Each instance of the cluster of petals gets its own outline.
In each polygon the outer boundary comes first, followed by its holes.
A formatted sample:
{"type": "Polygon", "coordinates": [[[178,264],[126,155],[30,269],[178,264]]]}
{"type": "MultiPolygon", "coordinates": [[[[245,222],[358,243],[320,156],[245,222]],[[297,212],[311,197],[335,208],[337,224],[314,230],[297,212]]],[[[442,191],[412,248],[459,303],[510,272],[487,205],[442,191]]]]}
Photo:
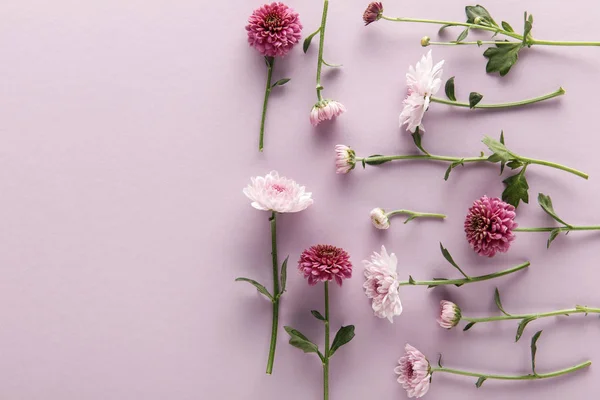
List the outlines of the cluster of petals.
{"type": "Polygon", "coordinates": [[[404,101],[404,108],[400,115],[400,126],[407,125],[407,131],[414,133],[418,128],[422,133],[424,130],[422,119],[430,104],[430,98],[438,92],[442,83],[441,76],[443,72],[442,67],[444,63],[443,60],[434,65],[431,50],[422,57],[415,67],[410,66],[407,74],[406,74],[408,90],[408,94],[404,101]]]}
{"type": "Polygon", "coordinates": [[[378,229],[384,230],[389,229],[390,225],[389,218],[384,209],[380,208],[375,208],[370,211],[370,218],[373,225],[378,229]]]}
{"type": "Polygon", "coordinates": [[[460,322],[462,315],[460,308],[455,304],[451,302],[443,299],[440,303],[440,314],[437,321],[440,326],[445,329],[450,329],[456,326],[460,322]]]}
{"type": "Polygon", "coordinates": [[[430,365],[426,357],[418,350],[409,344],[405,345],[405,355],[398,360],[399,364],[394,371],[399,376],[398,381],[406,391],[409,398],[420,398],[424,396],[429,389],[431,378],[431,372],[430,365]]]}
{"type": "Polygon", "coordinates": [[[310,122],[313,126],[317,126],[322,122],[327,120],[331,120],[347,111],[344,105],[336,101],[328,99],[326,99],[318,102],[314,105],[311,111],[310,116],[310,122]]]}
{"type": "Polygon", "coordinates": [[[280,177],[277,171],[272,171],[264,177],[259,176],[251,178],[251,182],[247,187],[243,189],[243,193],[252,201],[251,205],[258,210],[268,211],[272,211],[280,213],[290,213],[302,211],[313,204],[312,193],[305,191],[305,187],[298,184],[293,180],[285,177],[280,177]]]}
{"type": "Polygon", "coordinates": [[[310,247],[302,252],[298,265],[298,269],[308,281],[309,285],[315,285],[319,282],[323,282],[335,280],[336,283],[341,286],[343,280],[352,277],[352,264],[349,258],[349,254],[341,248],[330,245],[320,245],[310,247]]]}
{"type": "Polygon", "coordinates": [[[363,20],[366,26],[378,20],[382,17],[383,11],[383,6],[381,2],[371,2],[367,7],[367,8],[363,14],[363,20]]]}
{"type": "Polygon", "coordinates": [[[355,151],[349,147],[344,145],[339,144],[335,146],[336,158],[336,174],[345,174],[349,172],[354,169],[356,164],[356,160],[355,151]]]}
{"type": "Polygon", "coordinates": [[[385,247],[381,246],[381,253],[374,252],[369,260],[364,260],[365,269],[364,273],[366,280],[363,286],[366,296],[372,300],[372,308],[376,316],[380,318],[386,318],[393,323],[393,317],[400,315],[403,310],[399,294],[399,283],[397,273],[397,258],[394,253],[388,254],[385,247]]]}
{"type": "Polygon", "coordinates": [[[249,18],[246,28],[248,36],[248,43],[259,51],[263,55],[268,57],[285,56],[292,48],[296,44],[300,41],[302,28],[298,13],[283,3],[279,2],[274,2],[270,4],[266,4],[255,10],[249,18]]]}
{"type": "Polygon", "coordinates": [[[474,251],[483,256],[493,257],[498,252],[507,252],[511,243],[515,237],[513,231],[518,225],[514,220],[516,216],[515,207],[505,202],[498,198],[490,198],[485,196],[475,201],[469,210],[464,223],[464,228],[467,239],[474,251]]]}

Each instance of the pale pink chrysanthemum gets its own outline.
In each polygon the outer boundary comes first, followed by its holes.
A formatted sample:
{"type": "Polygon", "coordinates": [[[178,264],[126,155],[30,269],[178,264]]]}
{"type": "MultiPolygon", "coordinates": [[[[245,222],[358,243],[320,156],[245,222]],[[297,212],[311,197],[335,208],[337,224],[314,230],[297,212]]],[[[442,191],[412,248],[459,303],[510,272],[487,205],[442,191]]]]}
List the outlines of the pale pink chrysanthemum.
{"type": "Polygon", "coordinates": [[[343,249],[330,245],[315,245],[303,251],[298,264],[298,268],[308,280],[309,285],[314,285],[319,282],[331,281],[335,280],[341,287],[343,279],[351,278],[352,272],[352,265],[349,259],[348,253],[343,249]]]}
{"type": "Polygon", "coordinates": [[[389,217],[385,211],[381,208],[375,208],[370,211],[370,216],[372,224],[378,229],[384,230],[389,229],[390,225],[389,217]]]}
{"type": "Polygon", "coordinates": [[[516,216],[515,207],[505,202],[498,198],[490,198],[484,196],[480,199],[475,201],[469,210],[464,223],[464,228],[467,239],[471,246],[478,254],[492,257],[498,252],[507,252],[511,243],[515,237],[513,231],[518,225],[514,220],[516,216]]]}
{"type": "Polygon", "coordinates": [[[439,316],[437,320],[438,324],[443,328],[450,329],[456,326],[460,321],[462,317],[461,309],[455,304],[449,301],[443,300],[440,303],[440,312],[439,316]]]}
{"type": "Polygon", "coordinates": [[[280,213],[290,213],[302,211],[313,204],[312,193],[305,191],[305,187],[299,185],[294,181],[285,177],[280,177],[277,171],[272,171],[264,177],[259,176],[251,178],[251,183],[247,187],[243,189],[243,193],[252,201],[251,205],[258,210],[268,211],[272,211],[280,213]]]}
{"type": "Polygon", "coordinates": [[[388,254],[385,247],[381,246],[381,253],[374,252],[370,260],[364,260],[365,270],[364,274],[367,279],[363,285],[366,296],[372,300],[372,308],[376,316],[380,318],[386,318],[393,324],[393,317],[401,314],[403,310],[399,293],[399,283],[397,273],[397,258],[394,253],[388,254]]]}
{"type": "Polygon", "coordinates": [[[344,145],[339,144],[335,146],[336,158],[336,174],[345,174],[355,168],[356,160],[355,153],[356,152],[349,147],[344,145]]]}
{"type": "Polygon", "coordinates": [[[418,128],[420,132],[425,132],[425,129],[422,123],[422,119],[430,104],[430,98],[419,94],[415,92],[411,92],[403,101],[404,107],[399,118],[400,127],[407,125],[406,130],[412,133],[414,133],[418,128]]]}
{"type": "Polygon", "coordinates": [[[250,45],[255,48],[263,55],[268,57],[285,56],[292,48],[296,44],[300,41],[302,28],[298,13],[283,3],[279,2],[272,2],[274,3],[264,5],[255,10],[249,18],[246,28],[248,35],[248,41],[250,45]]]}
{"type": "Polygon", "coordinates": [[[383,6],[381,2],[371,2],[363,14],[363,21],[365,22],[365,26],[380,19],[383,13],[383,6]]]}
{"type": "Polygon", "coordinates": [[[314,105],[311,111],[310,116],[310,121],[313,126],[316,126],[320,123],[326,120],[330,120],[342,114],[347,111],[344,105],[338,102],[333,100],[326,99],[318,102],[314,105]]]}
{"type": "Polygon", "coordinates": [[[405,355],[399,359],[399,365],[393,371],[399,375],[398,381],[406,391],[409,398],[420,398],[424,396],[429,389],[431,376],[431,372],[430,365],[426,357],[418,350],[409,344],[405,345],[405,355]]]}

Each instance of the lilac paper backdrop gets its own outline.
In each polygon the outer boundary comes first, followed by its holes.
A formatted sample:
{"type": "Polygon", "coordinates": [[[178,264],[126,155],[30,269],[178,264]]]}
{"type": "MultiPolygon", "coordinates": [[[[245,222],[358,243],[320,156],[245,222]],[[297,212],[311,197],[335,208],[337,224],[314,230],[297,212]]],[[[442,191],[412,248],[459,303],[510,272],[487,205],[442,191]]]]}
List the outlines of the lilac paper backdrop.
{"type": "MultiPolygon", "coordinates": [[[[502,373],[529,373],[529,339],[536,329],[544,329],[538,356],[539,371],[550,371],[589,359],[600,361],[598,317],[574,317],[532,322],[520,343],[513,343],[516,322],[479,326],[468,332],[442,330],[434,323],[440,297],[460,303],[468,314],[485,315],[494,312],[493,289],[498,284],[507,310],[526,313],[585,304],[599,306],[597,258],[600,236],[594,233],[576,233],[557,239],[550,251],[545,250],[546,234],[519,234],[510,253],[488,260],[473,254],[463,237],[462,221],[470,202],[484,194],[499,196],[502,188],[496,167],[460,168],[444,183],[445,166],[418,163],[394,164],[335,176],[332,149],[337,142],[352,145],[361,154],[414,151],[410,137],[398,129],[397,120],[405,90],[404,72],[423,52],[418,39],[427,34],[435,38],[438,27],[380,22],[365,29],[360,18],[368,0],[331,0],[325,59],[345,66],[324,75],[325,94],[344,103],[350,111],[336,122],[312,130],[307,117],[315,98],[316,46],[305,56],[299,47],[276,67],[275,78],[292,77],[291,82],[271,97],[264,154],[257,153],[258,124],[266,71],[261,57],[245,43],[245,19],[260,1],[72,0],[3,2],[0,29],[0,183],[1,187],[0,288],[0,398],[14,400],[319,399],[322,389],[319,360],[290,346],[282,329],[273,377],[264,375],[270,327],[270,305],[249,286],[232,282],[239,275],[270,282],[269,214],[252,209],[241,191],[251,177],[275,169],[305,185],[314,195],[315,205],[305,212],[279,218],[279,250],[294,263],[305,246],[325,241],[348,249],[357,272],[342,288],[332,288],[332,327],[355,323],[357,337],[332,358],[331,399],[405,399],[392,371],[407,340],[435,360],[441,351],[448,366],[502,373]],[[401,291],[406,312],[392,325],[373,316],[362,290],[362,260],[383,244],[398,255],[400,274],[424,278],[453,273],[437,251],[440,240],[470,274],[486,273],[531,259],[530,271],[491,282],[433,291],[409,287],[401,291]],[[422,220],[377,233],[370,225],[367,212],[375,206],[447,213],[447,222],[422,220]]],[[[507,143],[520,153],[567,164],[592,174],[589,181],[539,166],[528,170],[532,199],[541,191],[552,195],[556,207],[569,223],[600,223],[596,119],[597,72],[600,65],[599,48],[537,48],[525,53],[506,79],[485,75],[481,48],[434,48],[435,59],[445,58],[444,78],[456,75],[457,95],[463,99],[474,89],[491,102],[528,98],[565,87],[568,95],[549,103],[506,112],[471,112],[434,104],[427,115],[425,142],[431,152],[470,156],[484,149],[479,139],[505,130],[507,143]]],[[[600,9],[594,0],[503,1],[485,2],[494,16],[520,26],[524,9],[535,15],[534,34],[543,39],[600,40],[600,9]]],[[[514,395],[532,400],[587,397],[598,389],[595,366],[585,372],[546,382],[503,383],[488,382],[477,391],[473,379],[437,375],[427,398],[503,400],[514,395]]],[[[322,307],[321,287],[310,288],[292,267],[281,311],[281,326],[291,324],[322,343],[322,327],[308,312],[322,307]]],[[[408,2],[386,0],[386,14],[463,20],[464,0],[408,2]]],[[[291,0],[309,33],[318,26],[322,2],[291,0]]],[[[534,202],[519,209],[518,222],[525,227],[552,223],[534,202]]]]}

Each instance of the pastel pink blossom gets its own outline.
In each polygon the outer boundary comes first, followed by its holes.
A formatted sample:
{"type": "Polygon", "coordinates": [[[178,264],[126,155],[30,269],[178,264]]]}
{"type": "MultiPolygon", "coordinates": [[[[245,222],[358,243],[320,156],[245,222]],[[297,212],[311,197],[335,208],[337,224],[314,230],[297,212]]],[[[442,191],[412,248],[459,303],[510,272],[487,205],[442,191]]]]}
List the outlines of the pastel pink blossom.
{"type": "Polygon", "coordinates": [[[285,177],[280,177],[277,171],[272,171],[264,177],[255,177],[251,178],[251,183],[247,187],[243,189],[243,193],[252,201],[251,206],[259,210],[268,211],[272,211],[280,213],[290,213],[302,211],[313,204],[312,193],[305,191],[305,187],[299,185],[294,181],[285,177]]]}
{"type": "Polygon", "coordinates": [[[319,282],[331,281],[335,280],[341,287],[343,279],[351,278],[352,272],[352,266],[347,252],[341,248],[330,245],[314,245],[302,252],[298,265],[298,269],[308,281],[309,285],[315,285],[319,282]]]}
{"type": "Polygon", "coordinates": [[[462,317],[461,311],[459,307],[455,304],[449,301],[443,300],[440,303],[440,314],[437,320],[438,324],[445,329],[450,329],[456,326],[460,321],[462,317]]]}
{"type": "Polygon", "coordinates": [[[385,247],[381,246],[381,253],[374,252],[370,260],[364,260],[365,269],[364,273],[366,280],[363,286],[367,298],[372,299],[372,308],[376,316],[380,318],[386,318],[393,324],[393,317],[401,314],[403,310],[399,294],[399,283],[397,273],[397,258],[394,253],[388,254],[385,247]]]}
{"type": "Polygon", "coordinates": [[[407,126],[406,130],[414,133],[418,128],[420,132],[425,132],[425,129],[422,123],[422,119],[430,104],[430,98],[419,94],[415,92],[411,92],[403,101],[404,107],[399,118],[400,128],[404,125],[407,126]]]}
{"type": "Polygon", "coordinates": [[[405,345],[405,355],[399,359],[399,365],[393,371],[399,375],[398,381],[406,391],[409,398],[420,398],[424,396],[429,389],[431,376],[430,364],[425,356],[418,350],[409,344],[405,345]]]}
{"type": "Polygon", "coordinates": [[[339,144],[335,146],[336,158],[336,174],[345,174],[355,168],[356,161],[354,149],[353,151],[350,147],[343,145],[339,144]]]}
{"type": "Polygon", "coordinates": [[[381,208],[375,208],[370,211],[370,218],[373,225],[375,228],[383,230],[389,229],[390,225],[389,218],[385,211],[381,208]]]}
{"type": "Polygon", "coordinates": [[[302,25],[299,19],[299,15],[292,9],[283,3],[279,2],[272,2],[274,3],[264,5],[255,10],[249,18],[246,28],[248,35],[248,43],[259,51],[263,55],[268,57],[285,56],[301,38],[302,25]]]}
{"type": "Polygon", "coordinates": [[[514,220],[516,216],[515,207],[505,202],[498,198],[490,198],[484,196],[480,199],[475,201],[469,210],[464,223],[464,228],[467,239],[471,246],[478,254],[490,257],[492,257],[498,252],[507,252],[511,243],[515,238],[513,231],[518,225],[514,220]]]}
{"type": "Polygon", "coordinates": [[[310,114],[310,121],[313,126],[316,126],[322,122],[326,120],[331,120],[347,111],[344,105],[336,101],[327,99],[317,102],[313,107],[310,114]]]}
{"type": "Polygon", "coordinates": [[[383,6],[381,2],[371,2],[363,14],[363,21],[365,22],[365,26],[380,19],[383,13],[383,6]]]}

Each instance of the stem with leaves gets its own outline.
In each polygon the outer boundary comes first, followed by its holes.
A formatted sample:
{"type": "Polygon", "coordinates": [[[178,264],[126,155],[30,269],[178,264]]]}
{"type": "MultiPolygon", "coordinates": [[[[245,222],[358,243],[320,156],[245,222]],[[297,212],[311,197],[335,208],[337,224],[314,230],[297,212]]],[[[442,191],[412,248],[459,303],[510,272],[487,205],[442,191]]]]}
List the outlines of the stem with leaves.
{"type": "Polygon", "coordinates": [[[447,216],[443,214],[435,213],[427,213],[419,212],[403,209],[398,209],[385,213],[385,217],[389,218],[396,215],[408,215],[408,218],[404,222],[405,224],[415,219],[420,218],[428,218],[445,219],[447,216]]]}
{"type": "Polygon", "coordinates": [[[473,109],[496,109],[517,107],[540,102],[554,98],[565,94],[565,91],[562,87],[554,92],[544,95],[529,99],[505,103],[487,104],[479,104],[479,102],[484,97],[480,94],[475,92],[470,93],[470,102],[461,102],[454,100],[449,100],[431,96],[429,101],[448,105],[473,109]]]}
{"type": "Polygon", "coordinates": [[[288,78],[283,78],[272,84],[272,75],[275,61],[275,57],[265,56],[265,61],[267,68],[267,76],[264,99],[263,103],[259,139],[259,151],[263,152],[264,146],[264,136],[266,117],[267,112],[268,102],[272,89],[277,86],[282,86],[291,80],[288,78]]]}

